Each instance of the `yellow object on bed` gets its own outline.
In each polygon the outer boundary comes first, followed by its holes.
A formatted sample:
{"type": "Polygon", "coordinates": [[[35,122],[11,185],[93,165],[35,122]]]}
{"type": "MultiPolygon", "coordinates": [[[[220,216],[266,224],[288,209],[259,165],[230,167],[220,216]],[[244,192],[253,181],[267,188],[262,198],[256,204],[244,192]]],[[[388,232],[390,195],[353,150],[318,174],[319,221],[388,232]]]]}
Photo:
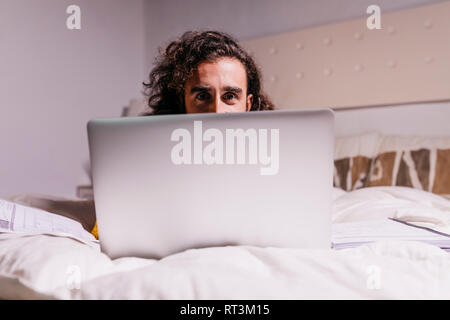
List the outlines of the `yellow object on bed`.
{"type": "Polygon", "coordinates": [[[97,226],[97,222],[95,222],[95,224],[92,230],[91,229],[91,234],[95,236],[94,237],[98,240],[98,233],[97,226]]]}

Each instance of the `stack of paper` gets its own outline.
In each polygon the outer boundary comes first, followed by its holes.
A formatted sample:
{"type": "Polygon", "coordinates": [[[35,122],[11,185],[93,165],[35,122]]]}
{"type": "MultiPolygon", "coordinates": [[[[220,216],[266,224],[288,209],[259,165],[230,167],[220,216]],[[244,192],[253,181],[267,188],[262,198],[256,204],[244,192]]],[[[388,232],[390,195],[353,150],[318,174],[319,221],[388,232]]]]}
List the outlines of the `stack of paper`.
{"type": "Polygon", "coordinates": [[[85,243],[90,244],[98,242],[92,234],[85,230],[79,222],[65,217],[38,209],[21,205],[8,201],[0,199],[0,233],[17,233],[40,234],[62,235],[72,237],[85,243]]]}
{"type": "Polygon", "coordinates": [[[419,227],[414,226],[398,221],[391,219],[355,222],[337,223],[332,225],[332,247],[336,249],[342,249],[355,247],[364,244],[378,241],[387,240],[416,241],[424,242],[430,244],[435,245],[447,251],[450,251],[450,235],[436,232],[419,227]]]}

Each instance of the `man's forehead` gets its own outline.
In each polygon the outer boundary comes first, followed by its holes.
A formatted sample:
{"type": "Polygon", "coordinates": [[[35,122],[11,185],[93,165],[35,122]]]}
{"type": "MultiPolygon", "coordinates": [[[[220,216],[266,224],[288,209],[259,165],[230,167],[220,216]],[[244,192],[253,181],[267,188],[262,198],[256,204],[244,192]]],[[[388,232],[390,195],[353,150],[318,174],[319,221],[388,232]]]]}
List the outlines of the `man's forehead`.
{"type": "Polygon", "coordinates": [[[221,83],[228,86],[235,87],[246,87],[247,81],[247,76],[245,68],[239,60],[232,58],[221,58],[214,61],[209,61],[201,62],[195,70],[193,70],[193,74],[186,84],[192,86],[201,86],[205,87],[221,83]]]}

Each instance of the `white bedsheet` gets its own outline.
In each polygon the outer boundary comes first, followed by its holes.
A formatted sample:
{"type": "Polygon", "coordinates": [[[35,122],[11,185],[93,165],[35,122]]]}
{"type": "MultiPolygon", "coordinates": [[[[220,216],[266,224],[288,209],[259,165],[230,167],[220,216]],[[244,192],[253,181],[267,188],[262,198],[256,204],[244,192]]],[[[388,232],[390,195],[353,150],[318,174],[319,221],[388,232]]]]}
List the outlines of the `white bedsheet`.
{"type": "MultiPolygon", "coordinates": [[[[112,260],[95,248],[69,238],[46,235],[23,235],[0,233],[0,298],[101,299],[450,299],[450,254],[434,246],[417,242],[384,241],[340,251],[328,250],[262,248],[245,246],[193,249],[158,260],[134,258],[124,258],[112,260]]],[[[376,187],[349,192],[335,191],[333,223],[394,217],[406,213],[409,207],[416,217],[422,216],[445,222],[450,213],[450,201],[423,191],[397,187],[376,187]]]]}

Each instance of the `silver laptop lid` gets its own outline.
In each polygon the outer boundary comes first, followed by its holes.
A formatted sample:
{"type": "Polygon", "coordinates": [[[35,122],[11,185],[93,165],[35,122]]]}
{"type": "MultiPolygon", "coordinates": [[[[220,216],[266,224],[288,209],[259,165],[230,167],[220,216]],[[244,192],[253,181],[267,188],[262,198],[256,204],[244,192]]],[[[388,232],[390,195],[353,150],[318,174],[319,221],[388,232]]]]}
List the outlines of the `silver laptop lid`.
{"type": "Polygon", "coordinates": [[[90,120],[88,124],[88,132],[98,230],[102,250],[111,257],[134,256],[160,258],[186,249],[228,245],[245,245],[304,248],[329,248],[331,233],[331,197],[333,176],[334,116],[330,109],[304,111],[294,110],[217,114],[188,114],[90,120]]]}

